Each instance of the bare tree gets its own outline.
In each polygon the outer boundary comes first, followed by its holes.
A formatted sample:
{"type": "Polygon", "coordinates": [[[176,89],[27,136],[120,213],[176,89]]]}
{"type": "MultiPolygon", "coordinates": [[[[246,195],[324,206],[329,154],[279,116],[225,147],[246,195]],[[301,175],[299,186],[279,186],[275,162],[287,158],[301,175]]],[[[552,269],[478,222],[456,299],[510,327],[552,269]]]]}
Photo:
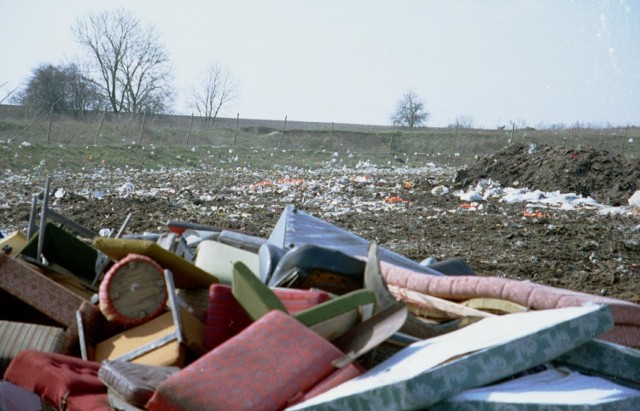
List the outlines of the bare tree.
{"type": "Polygon", "coordinates": [[[214,123],[221,109],[231,103],[238,98],[239,94],[240,83],[224,67],[217,63],[213,63],[203,72],[197,84],[192,89],[190,101],[190,106],[198,112],[199,116],[204,117],[208,123],[214,123]]]}
{"type": "MultiPolygon", "coordinates": [[[[1,104],[13,94],[19,87],[20,86],[16,86],[15,88],[8,92],[5,96],[0,99],[0,104],[1,104]]],[[[3,82],[5,83],[0,84],[0,89],[7,85],[8,82],[3,82]]]]}
{"type": "Polygon", "coordinates": [[[424,108],[424,104],[417,94],[412,91],[407,91],[397,103],[396,112],[391,116],[391,120],[394,125],[411,128],[424,125],[428,119],[429,113],[424,108]]]}
{"type": "Polygon", "coordinates": [[[463,114],[456,117],[454,127],[456,128],[465,129],[469,129],[473,127],[473,119],[471,115],[467,114],[463,114]]]}
{"type": "Polygon", "coordinates": [[[168,55],[159,41],[159,36],[154,27],[146,27],[130,12],[122,9],[111,12],[105,12],[76,19],[73,29],[77,41],[86,49],[97,75],[94,80],[100,87],[113,112],[129,112],[136,113],[146,111],[156,113],[170,111],[173,100],[173,91],[170,85],[171,73],[168,55]]]}

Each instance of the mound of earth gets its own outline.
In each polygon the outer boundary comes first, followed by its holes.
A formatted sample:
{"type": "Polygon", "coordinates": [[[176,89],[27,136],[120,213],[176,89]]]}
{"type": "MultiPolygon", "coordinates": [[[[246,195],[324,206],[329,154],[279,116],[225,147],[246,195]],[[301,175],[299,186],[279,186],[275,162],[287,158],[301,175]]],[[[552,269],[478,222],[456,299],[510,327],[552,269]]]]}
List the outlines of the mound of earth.
{"type": "Polygon", "coordinates": [[[593,198],[601,203],[614,206],[627,205],[628,198],[640,187],[640,160],[630,158],[585,146],[576,148],[547,146],[534,143],[516,143],[508,146],[492,155],[481,158],[470,167],[459,171],[455,179],[456,186],[461,188],[476,184],[479,180],[488,179],[497,181],[504,186],[517,186],[548,191],[572,192],[593,198]]]}

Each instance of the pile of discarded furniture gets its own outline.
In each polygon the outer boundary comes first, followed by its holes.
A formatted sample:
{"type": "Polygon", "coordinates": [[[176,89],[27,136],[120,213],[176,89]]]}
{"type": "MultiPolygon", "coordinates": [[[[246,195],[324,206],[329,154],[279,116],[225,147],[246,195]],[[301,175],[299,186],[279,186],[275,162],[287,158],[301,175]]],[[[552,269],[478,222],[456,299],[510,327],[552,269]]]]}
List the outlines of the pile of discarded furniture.
{"type": "Polygon", "coordinates": [[[124,234],[129,215],[117,234],[99,235],[54,211],[48,204],[48,182],[40,206],[34,197],[28,233],[18,231],[0,241],[0,402],[2,410],[278,410],[282,409],[381,410],[422,409],[447,410],[640,409],[640,306],[629,302],[503,278],[478,276],[462,259],[415,262],[288,205],[268,238],[194,223],[168,220],[165,233],[124,234]]]}

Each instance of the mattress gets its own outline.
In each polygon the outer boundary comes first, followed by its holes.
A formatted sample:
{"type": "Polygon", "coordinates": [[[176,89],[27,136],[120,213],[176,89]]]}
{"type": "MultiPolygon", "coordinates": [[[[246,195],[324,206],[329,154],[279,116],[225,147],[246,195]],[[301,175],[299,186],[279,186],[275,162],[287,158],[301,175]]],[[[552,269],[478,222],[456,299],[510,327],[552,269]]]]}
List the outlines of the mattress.
{"type": "Polygon", "coordinates": [[[541,310],[577,306],[581,306],[585,304],[604,304],[608,305],[615,323],[614,328],[600,337],[605,340],[633,347],[640,348],[640,305],[617,299],[587,294],[533,283],[498,277],[468,276],[434,276],[412,271],[382,262],[381,266],[382,272],[388,284],[408,289],[436,297],[457,301],[461,301],[473,298],[484,297],[503,299],[536,310],[541,310]]]}

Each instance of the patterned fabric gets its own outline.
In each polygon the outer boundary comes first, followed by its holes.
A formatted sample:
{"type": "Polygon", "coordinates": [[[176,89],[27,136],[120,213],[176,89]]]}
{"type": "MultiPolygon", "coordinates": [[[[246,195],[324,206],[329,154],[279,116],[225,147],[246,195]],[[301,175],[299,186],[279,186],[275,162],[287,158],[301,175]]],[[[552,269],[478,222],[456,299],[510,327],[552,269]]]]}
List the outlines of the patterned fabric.
{"type": "Polygon", "coordinates": [[[625,346],[597,340],[592,340],[557,358],[554,362],[590,374],[605,376],[621,383],[625,382],[640,389],[640,350],[631,348],[625,346]]]}
{"type": "Polygon", "coordinates": [[[603,411],[638,410],[640,406],[640,391],[619,385],[601,378],[583,375],[579,373],[564,369],[549,369],[544,371],[524,376],[498,384],[464,391],[429,408],[434,411],[569,411],[576,410],[603,411]]]}
{"type": "Polygon", "coordinates": [[[0,252],[0,287],[61,324],[69,326],[75,323],[75,312],[85,299],[44,275],[21,261],[0,252]]]}
{"type": "Polygon", "coordinates": [[[344,383],[306,402],[296,405],[291,409],[356,410],[373,410],[420,409],[426,408],[450,396],[466,389],[487,385],[549,361],[602,333],[613,326],[609,309],[605,306],[589,306],[519,313],[487,318],[459,330],[437,337],[414,343],[360,376],[344,383]]]}
{"type": "MultiPolygon", "coordinates": [[[[210,287],[209,300],[209,307],[207,317],[207,324],[205,332],[204,345],[205,349],[209,350],[224,342],[250,325],[252,321],[245,311],[232,294],[231,286],[223,284],[214,284],[210,287]]],[[[294,314],[331,299],[329,294],[319,290],[303,290],[279,288],[272,289],[280,299],[289,313],[294,314]]]]}
{"type": "Polygon", "coordinates": [[[162,367],[139,364],[122,361],[104,361],[99,371],[98,377],[112,390],[129,403],[138,407],[143,407],[151,397],[158,385],[171,375],[179,371],[179,367],[162,367]]]}
{"type": "Polygon", "coordinates": [[[166,380],[158,388],[147,406],[151,411],[170,410],[249,410],[253,411],[282,409],[291,398],[308,390],[335,370],[330,362],[344,355],[337,348],[290,316],[280,311],[273,310],[238,334],[166,380]]]}
{"type": "Polygon", "coordinates": [[[97,378],[100,364],[96,362],[85,361],[75,357],[54,353],[48,353],[32,350],[24,350],[19,353],[10,364],[4,376],[6,380],[13,383],[42,397],[60,409],[64,409],[64,405],[70,397],[82,396],[92,394],[104,394],[106,399],[107,387],[97,378]]]}
{"type": "Polygon", "coordinates": [[[640,348],[640,305],[618,299],[594,295],[522,281],[497,277],[467,276],[436,276],[423,274],[382,262],[381,267],[384,277],[388,284],[397,286],[433,296],[458,301],[480,297],[498,298],[513,302],[535,310],[540,310],[578,306],[586,304],[605,304],[609,306],[616,326],[614,330],[604,337],[609,341],[640,348]]]}

